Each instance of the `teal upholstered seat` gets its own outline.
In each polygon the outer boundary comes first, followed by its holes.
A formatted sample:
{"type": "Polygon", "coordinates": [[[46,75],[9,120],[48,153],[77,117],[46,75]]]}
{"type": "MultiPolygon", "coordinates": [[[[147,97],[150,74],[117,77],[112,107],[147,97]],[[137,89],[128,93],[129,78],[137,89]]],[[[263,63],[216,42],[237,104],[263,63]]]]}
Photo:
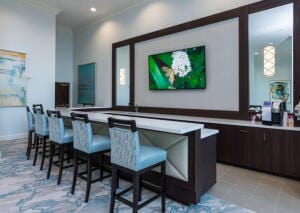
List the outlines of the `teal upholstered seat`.
{"type": "Polygon", "coordinates": [[[44,160],[46,156],[46,147],[47,139],[49,135],[48,121],[46,115],[44,114],[43,107],[41,104],[34,104],[33,107],[34,116],[35,124],[35,155],[33,163],[34,166],[36,163],[37,157],[39,150],[39,140],[42,140],[42,157],[40,170],[43,170],[44,160]]]}
{"type": "Polygon", "coordinates": [[[33,115],[29,107],[30,106],[26,106],[27,123],[28,133],[28,142],[26,154],[28,160],[29,158],[31,153],[31,149],[33,148],[32,140],[33,136],[32,138],[34,131],[35,133],[35,127],[33,115]]]}
{"type": "Polygon", "coordinates": [[[152,146],[146,145],[141,145],[140,148],[140,159],[138,162],[137,166],[137,170],[141,170],[150,166],[166,160],[167,153],[166,152],[166,151],[160,148],[152,146]]]}
{"type": "Polygon", "coordinates": [[[61,117],[59,112],[54,113],[53,111],[47,111],[48,116],[49,128],[49,137],[50,141],[51,141],[62,144],[63,143],[69,143],[73,141],[73,130],[71,129],[67,129],[64,127],[64,123],[62,118],[61,117]]]}
{"type": "Polygon", "coordinates": [[[111,162],[117,165],[136,171],[138,171],[158,163],[166,160],[167,155],[166,151],[160,148],[152,146],[146,145],[140,145],[139,139],[138,132],[133,132],[129,129],[125,129],[114,127],[109,129],[111,138],[111,162]]]}
{"type": "Polygon", "coordinates": [[[67,168],[72,166],[73,165],[68,165],[64,166],[64,161],[67,160],[69,161],[71,157],[71,150],[73,142],[73,131],[70,129],[66,129],[64,126],[64,122],[61,116],[61,115],[60,111],[53,111],[47,110],[48,119],[49,125],[49,129],[50,151],[49,165],[48,169],[47,178],[48,180],[50,177],[51,172],[52,168],[52,165],[58,165],[54,162],[53,164],[53,157],[55,153],[56,146],[60,147],[59,148],[59,162],[58,166],[59,168],[59,172],[57,182],[58,186],[61,182],[61,181],[63,169],[67,168]],[[65,157],[65,148],[68,148],[68,157],[66,160],[65,157]]]}
{"type": "Polygon", "coordinates": [[[124,120],[113,118],[108,118],[109,130],[111,138],[111,154],[112,176],[112,184],[111,195],[110,212],[114,212],[115,199],[119,200],[132,207],[134,212],[161,196],[162,208],[162,212],[165,212],[165,182],[166,164],[167,152],[160,148],[148,145],[140,145],[139,136],[137,129],[135,120],[124,120]],[[159,193],[140,204],[139,201],[142,201],[142,175],[157,167],[161,167],[161,182],[160,187],[158,186],[155,191],[157,192],[157,188],[159,193]],[[131,187],[122,191],[117,194],[117,188],[119,176],[119,171],[121,171],[132,175],[133,189],[133,201],[131,202],[121,196],[131,190],[131,187]]]}
{"type": "Polygon", "coordinates": [[[28,131],[34,131],[35,129],[34,119],[33,116],[32,112],[31,112],[29,107],[27,105],[26,110],[27,108],[26,113],[27,117],[28,131]]]}
{"type": "Polygon", "coordinates": [[[74,148],[83,152],[88,153],[93,153],[102,151],[110,149],[110,139],[108,136],[100,135],[94,135],[92,134],[92,130],[90,122],[87,123],[83,120],[73,120],[72,123],[74,135],[74,148]]]}
{"type": "Polygon", "coordinates": [[[104,167],[103,154],[109,152],[111,146],[109,137],[104,135],[93,135],[90,121],[87,114],[71,113],[73,130],[74,132],[74,145],[73,143],[74,151],[74,168],[72,185],[71,192],[73,194],[75,190],[76,182],[77,177],[79,177],[86,181],[87,181],[86,193],[85,198],[85,202],[88,202],[90,191],[91,184],[98,180],[102,180],[104,177],[103,173],[104,167]],[[78,159],[86,160],[86,169],[87,173],[86,177],[84,177],[78,173],[78,159]],[[100,162],[100,178],[92,181],[92,166],[99,167],[100,162]],[[93,165],[92,156],[95,160],[96,157],[99,158],[98,165],[93,165]]]}
{"type": "Polygon", "coordinates": [[[49,132],[47,118],[43,112],[42,110],[34,110],[35,129],[35,133],[41,136],[48,136],[49,134],[49,132]]]}

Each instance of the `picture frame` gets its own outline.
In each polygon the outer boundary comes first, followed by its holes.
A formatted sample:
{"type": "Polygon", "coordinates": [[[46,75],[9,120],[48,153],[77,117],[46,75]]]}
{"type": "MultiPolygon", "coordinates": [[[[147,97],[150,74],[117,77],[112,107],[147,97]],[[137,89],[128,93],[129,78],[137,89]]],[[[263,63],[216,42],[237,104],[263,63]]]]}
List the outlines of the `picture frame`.
{"type": "Polygon", "coordinates": [[[7,50],[0,49],[0,107],[23,107],[27,105],[27,81],[26,60],[27,54],[25,53],[7,50]]]}
{"type": "Polygon", "coordinates": [[[288,103],[292,102],[291,101],[291,81],[289,80],[272,80],[269,82],[270,92],[270,100],[273,101],[282,101],[288,103]]]}

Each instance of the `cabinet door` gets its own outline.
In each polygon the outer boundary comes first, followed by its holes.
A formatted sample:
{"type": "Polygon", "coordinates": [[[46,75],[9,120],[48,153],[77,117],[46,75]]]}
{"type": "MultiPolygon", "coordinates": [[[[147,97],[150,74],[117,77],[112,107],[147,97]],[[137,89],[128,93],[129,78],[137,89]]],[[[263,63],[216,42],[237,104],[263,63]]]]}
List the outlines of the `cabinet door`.
{"type": "Polygon", "coordinates": [[[227,154],[229,151],[229,144],[228,135],[229,135],[227,131],[226,125],[216,124],[206,123],[205,126],[207,128],[215,129],[219,130],[219,134],[217,136],[217,161],[221,162],[230,163],[229,156],[229,154],[227,154]]]}
{"type": "Polygon", "coordinates": [[[286,136],[285,131],[280,130],[276,130],[266,129],[267,130],[263,130],[263,138],[264,144],[263,148],[264,152],[263,165],[263,170],[273,173],[278,174],[285,174],[286,154],[285,156],[286,144],[286,136]]]}
{"type": "Polygon", "coordinates": [[[258,168],[261,161],[261,157],[262,155],[259,150],[260,150],[261,142],[260,140],[257,140],[257,132],[256,134],[257,129],[255,128],[243,127],[239,127],[238,131],[238,135],[239,149],[238,160],[240,165],[252,168],[258,168]]]}
{"type": "Polygon", "coordinates": [[[285,160],[286,164],[285,165],[286,171],[286,175],[296,178],[300,178],[300,133],[295,131],[289,131],[288,133],[287,131],[286,149],[284,150],[285,152],[285,160]]]}

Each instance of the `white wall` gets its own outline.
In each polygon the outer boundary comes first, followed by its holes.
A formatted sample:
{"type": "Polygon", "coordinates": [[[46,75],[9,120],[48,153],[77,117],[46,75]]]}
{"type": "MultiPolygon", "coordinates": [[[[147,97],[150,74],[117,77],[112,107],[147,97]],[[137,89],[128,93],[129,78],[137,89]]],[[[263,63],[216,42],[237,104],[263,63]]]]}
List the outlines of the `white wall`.
{"type": "Polygon", "coordinates": [[[70,104],[72,107],[72,102],[73,80],[73,33],[72,29],[63,26],[57,25],[56,28],[56,55],[55,76],[55,81],[60,82],[66,82],[70,83],[70,104]]]}
{"type": "MultiPolygon", "coordinates": [[[[30,106],[35,103],[42,103],[45,107],[45,109],[54,107],[54,93],[55,71],[55,15],[47,12],[45,10],[37,9],[30,5],[28,5],[22,1],[14,0],[2,0],[0,3],[0,27],[1,31],[0,42],[0,48],[3,49],[27,53],[26,71],[31,78],[28,82],[27,89],[27,104],[30,106]]],[[[0,140],[18,138],[27,136],[27,125],[25,109],[24,107],[4,107],[0,109],[0,140]]]]}
{"type": "MultiPolygon", "coordinates": [[[[95,23],[75,31],[74,32],[74,63],[75,67],[80,64],[95,62],[97,63],[96,96],[96,105],[111,106],[111,62],[112,48],[111,44],[115,42],[175,25],[224,11],[244,5],[259,1],[260,0],[225,0],[221,1],[217,0],[183,0],[147,0],[126,10],[119,14],[106,19],[106,20],[95,23]]],[[[74,99],[77,100],[77,89],[75,86],[74,95],[74,99]]],[[[75,70],[74,82],[77,81],[76,77],[77,75],[75,70]]]]}

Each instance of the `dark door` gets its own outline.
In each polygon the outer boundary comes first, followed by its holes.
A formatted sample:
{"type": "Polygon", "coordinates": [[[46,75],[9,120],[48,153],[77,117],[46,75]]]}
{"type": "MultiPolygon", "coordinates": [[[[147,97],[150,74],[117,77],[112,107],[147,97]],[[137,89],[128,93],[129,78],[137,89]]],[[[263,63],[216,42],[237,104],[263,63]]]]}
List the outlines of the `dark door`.
{"type": "Polygon", "coordinates": [[[69,83],[63,82],[56,82],[55,85],[55,107],[69,107],[69,91],[70,87],[69,83]]]}

